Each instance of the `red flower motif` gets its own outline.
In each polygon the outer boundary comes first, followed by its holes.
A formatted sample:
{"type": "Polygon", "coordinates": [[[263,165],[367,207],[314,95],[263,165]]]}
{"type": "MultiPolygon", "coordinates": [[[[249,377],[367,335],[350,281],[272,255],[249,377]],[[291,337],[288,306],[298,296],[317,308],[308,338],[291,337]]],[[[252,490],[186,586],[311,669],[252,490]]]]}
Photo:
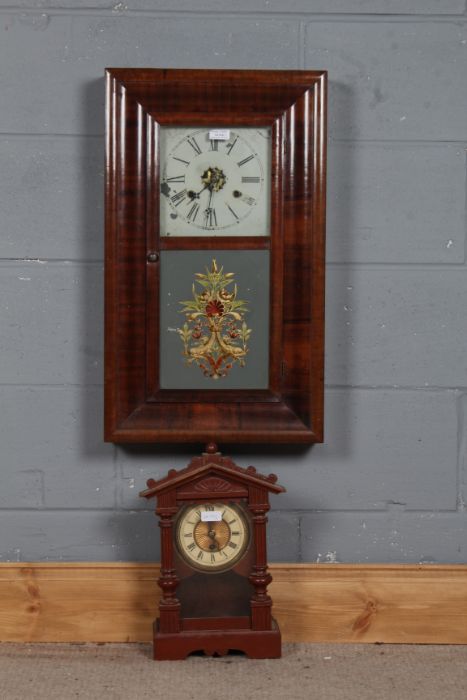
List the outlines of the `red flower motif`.
{"type": "Polygon", "coordinates": [[[209,302],[206,306],[205,310],[208,317],[217,316],[221,316],[224,312],[224,306],[219,300],[214,300],[209,302]]]}

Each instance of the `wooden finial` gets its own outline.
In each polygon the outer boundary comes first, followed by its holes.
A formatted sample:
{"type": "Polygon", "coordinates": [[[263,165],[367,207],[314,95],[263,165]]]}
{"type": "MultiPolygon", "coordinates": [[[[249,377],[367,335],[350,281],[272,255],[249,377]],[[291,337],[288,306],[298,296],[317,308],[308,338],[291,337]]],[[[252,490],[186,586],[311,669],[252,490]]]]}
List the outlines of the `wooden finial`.
{"type": "Polygon", "coordinates": [[[215,454],[218,452],[218,448],[217,444],[213,442],[210,442],[206,444],[205,449],[205,453],[210,454],[215,454]]]}

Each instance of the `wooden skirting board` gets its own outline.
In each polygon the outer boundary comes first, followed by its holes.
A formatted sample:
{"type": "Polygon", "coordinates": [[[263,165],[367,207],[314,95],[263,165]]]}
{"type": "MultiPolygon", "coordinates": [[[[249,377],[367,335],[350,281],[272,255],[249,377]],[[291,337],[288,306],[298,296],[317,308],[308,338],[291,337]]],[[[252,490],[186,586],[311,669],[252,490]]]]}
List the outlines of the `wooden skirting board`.
{"type": "MultiPolygon", "coordinates": [[[[270,588],[274,603],[274,614],[281,628],[284,642],[323,642],[467,644],[467,565],[405,565],[275,564],[270,567],[274,580],[270,588]]],[[[159,572],[157,564],[113,563],[1,563],[0,568],[0,641],[31,642],[150,642],[159,593],[156,581],[159,572]]]]}

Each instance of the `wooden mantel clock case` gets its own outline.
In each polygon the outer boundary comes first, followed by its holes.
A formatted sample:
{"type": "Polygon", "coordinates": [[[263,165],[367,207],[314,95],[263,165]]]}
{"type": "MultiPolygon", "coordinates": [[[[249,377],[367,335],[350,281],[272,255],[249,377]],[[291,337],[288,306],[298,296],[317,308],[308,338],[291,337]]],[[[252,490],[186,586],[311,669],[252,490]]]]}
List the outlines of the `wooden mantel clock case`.
{"type": "Polygon", "coordinates": [[[216,446],[211,444],[202,456],[194,458],[186,469],[169,471],[168,476],[158,481],[148,480],[147,489],[139,494],[148,499],[157,498],[156,513],[159,517],[161,530],[161,571],[159,585],[162,590],[158,619],[154,622],[154,659],[182,659],[194,651],[202,651],[209,655],[223,655],[232,650],[242,651],[252,658],[276,658],[281,656],[281,637],[279,629],[271,614],[272,601],[266,591],[271,578],[267,568],[266,545],[266,515],[269,508],[269,493],[279,493],[285,490],[278,484],[276,475],[263,476],[253,467],[242,469],[216,451],[216,446]]]}
{"type": "Polygon", "coordinates": [[[111,69],[107,69],[105,436],[111,442],[313,443],[323,441],[323,375],[326,73],[321,71],[111,69]]]}

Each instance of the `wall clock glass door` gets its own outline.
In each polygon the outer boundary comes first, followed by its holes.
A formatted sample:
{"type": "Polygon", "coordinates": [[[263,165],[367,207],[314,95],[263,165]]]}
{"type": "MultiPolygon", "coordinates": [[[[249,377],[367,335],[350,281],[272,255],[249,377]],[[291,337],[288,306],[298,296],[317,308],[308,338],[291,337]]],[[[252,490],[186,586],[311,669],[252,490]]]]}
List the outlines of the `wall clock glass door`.
{"type": "Polygon", "coordinates": [[[160,211],[159,234],[161,243],[160,290],[160,389],[267,389],[269,385],[270,230],[271,186],[271,127],[221,127],[214,126],[160,127],[160,211]],[[178,241],[175,247],[164,249],[164,241],[174,238],[178,241]],[[216,248],[206,245],[207,239],[219,238],[216,248]],[[248,249],[242,249],[242,239],[250,239],[248,249]],[[258,240],[258,249],[252,240],[258,240]]]}

